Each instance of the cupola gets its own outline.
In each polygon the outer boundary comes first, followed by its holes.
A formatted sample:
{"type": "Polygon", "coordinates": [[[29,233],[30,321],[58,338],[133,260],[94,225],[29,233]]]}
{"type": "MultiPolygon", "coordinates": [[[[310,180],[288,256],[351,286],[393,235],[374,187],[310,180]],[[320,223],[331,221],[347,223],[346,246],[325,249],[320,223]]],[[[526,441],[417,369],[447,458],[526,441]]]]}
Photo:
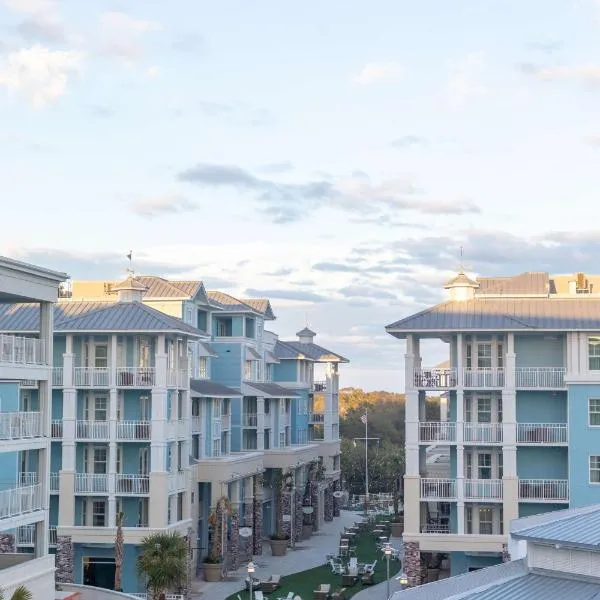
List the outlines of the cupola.
{"type": "Polygon", "coordinates": [[[130,273],[127,278],[111,287],[111,291],[118,293],[118,302],[141,302],[146,291],[147,291],[147,287],[142,284],[130,273]]]}
{"type": "Polygon", "coordinates": [[[307,327],[296,333],[298,337],[300,343],[308,344],[312,344],[315,336],[317,335],[316,333],[307,327]]]}
{"type": "Polygon", "coordinates": [[[444,287],[448,292],[449,300],[460,301],[470,300],[474,298],[476,289],[479,288],[479,284],[475,281],[471,279],[462,271],[459,274],[447,282],[444,287]]]}

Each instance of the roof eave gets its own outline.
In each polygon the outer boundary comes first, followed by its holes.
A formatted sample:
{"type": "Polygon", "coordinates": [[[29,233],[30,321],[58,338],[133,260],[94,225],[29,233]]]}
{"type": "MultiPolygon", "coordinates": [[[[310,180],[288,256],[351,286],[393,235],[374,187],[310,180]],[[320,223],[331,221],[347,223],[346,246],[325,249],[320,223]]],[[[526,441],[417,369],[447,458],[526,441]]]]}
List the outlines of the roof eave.
{"type": "Polygon", "coordinates": [[[579,543],[571,541],[567,541],[559,539],[542,538],[534,536],[522,535],[517,532],[511,532],[511,537],[521,540],[554,547],[558,545],[559,546],[565,548],[588,550],[599,552],[599,545],[579,543]]]}

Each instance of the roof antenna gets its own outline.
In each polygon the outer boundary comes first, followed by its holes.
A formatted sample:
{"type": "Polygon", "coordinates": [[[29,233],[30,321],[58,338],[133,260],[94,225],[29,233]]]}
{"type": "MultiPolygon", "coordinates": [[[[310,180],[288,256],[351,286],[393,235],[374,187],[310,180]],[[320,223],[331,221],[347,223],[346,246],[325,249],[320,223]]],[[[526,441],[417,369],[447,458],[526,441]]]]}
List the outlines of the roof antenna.
{"type": "Polygon", "coordinates": [[[459,272],[460,274],[464,274],[464,270],[463,251],[463,247],[461,244],[460,249],[460,255],[459,272]]]}
{"type": "Polygon", "coordinates": [[[132,265],[132,250],[130,250],[126,257],[128,259],[129,263],[129,267],[127,270],[128,275],[132,277],[134,276],[134,271],[132,265]]]}
{"type": "Polygon", "coordinates": [[[308,315],[308,312],[306,312],[305,315],[305,319],[306,327],[310,329],[310,323],[308,315]]]}

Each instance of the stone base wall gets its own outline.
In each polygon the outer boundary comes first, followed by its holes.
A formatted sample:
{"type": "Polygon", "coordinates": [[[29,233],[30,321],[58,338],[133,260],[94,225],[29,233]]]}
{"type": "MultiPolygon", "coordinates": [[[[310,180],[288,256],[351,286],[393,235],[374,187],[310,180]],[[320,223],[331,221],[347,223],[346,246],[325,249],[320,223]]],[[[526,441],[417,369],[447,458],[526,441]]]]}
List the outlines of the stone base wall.
{"type": "Polygon", "coordinates": [[[334,514],[334,502],[332,484],[331,484],[325,489],[324,498],[324,520],[327,522],[333,520],[334,514]]]}
{"type": "Polygon", "coordinates": [[[193,566],[193,546],[194,532],[192,528],[188,528],[187,534],[185,538],[187,554],[187,566],[186,579],[185,583],[182,587],[181,592],[185,600],[191,600],[191,594],[193,574],[194,567],[193,566]]]}
{"type": "Polygon", "coordinates": [[[295,493],[295,502],[294,525],[294,537],[295,541],[302,539],[302,532],[304,515],[302,510],[303,502],[303,495],[302,491],[297,489],[295,493]]]}
{"type": "Polygon", "coordinates": [[[262,490],[263,482],[263,478],[261,474],[254,477],[253,484],[253,501],[252,510],[253,514],[252,518],[253,536],[252,535],[253,551],[253,555],[262,555],[263,518],[262,490]]]}
{"type": "Polygon", "coordinates": [[[282,533],[289,535],[291,539],[291,521],[284,520],[286,515],[291,515],[291,504],[292,500],[291,493],[287,491],[282,491],[279,496],[279,500],[281,507],[282,522],[281,525],[282,529],[282,533]]]}
{"type": "Polygon", "coordinates": [[[15,536],[12,534],[0,534],[0,554],[9,553],[15,553],[16,549],[15,536]]]}
{"type": "Polygon", "coordinates": [[[311,505],[313,506],[312,521],[314,531],[318,531],[319,527],[319,487],[318,482],[314,481],[311,484],[311,505]]]}
{"type": "Polygon", "coordinates": [[[404,571],[408,580],[408,587],[414,587],[421,584],[421,559],[419,543],[417,542],[404,542],[404,571]]]}
{"type": "MultiPolygon", "coordinates": [[[[246,538],[240,537],[240,542],[239,563],[246,563],[252,561],[253,553],[253,536],[246,538]]],[[[252,501],[247,501],[241,508],[244,512],[244,526],[252,527],[253,521],[253,506],[252,501]]]]}
{"type": "Polygon", "coordinates": [[[71,536],[58,536],[57,538],[55,564],[56,568],[55,575],[55,581],[58,583],[74,583],[73,564],[73,546],[71,536]]]}
{"type": "MultiPolygon", "coordinates": [[[[341,503],[339,498],[338,498],[333,497],[333,517],[339,517],[341,508],[340,505],[341,503]]],[[[340,480],[336,480],[333,485],[334,492],[335,491],[341,491],[341,484],[340,480]]]]}
{"type": "Polygon", "coordinates": [[[237,570],[239,566],[240,541],[239,530],[239,517],[237,513],[233,513],[231,517],[231,522],[230,537],[228,547],[226,550],[226,556],[228,557],[231,570],[237,570]]]}
{"type": "Polygon", "coordinates": [[[507,544],[503,544],[502,549],[502,562],[510,562],[511,558],[510,554],[508,550],[508,546],[507,544]]]}

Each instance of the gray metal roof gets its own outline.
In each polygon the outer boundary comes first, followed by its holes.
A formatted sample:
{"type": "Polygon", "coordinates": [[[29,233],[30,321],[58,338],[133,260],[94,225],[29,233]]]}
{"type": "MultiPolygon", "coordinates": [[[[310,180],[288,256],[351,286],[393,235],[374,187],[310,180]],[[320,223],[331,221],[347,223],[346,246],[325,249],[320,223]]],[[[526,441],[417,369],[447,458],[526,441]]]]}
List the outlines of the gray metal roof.
{"type": "Polygon", "coordinates": [[[274,383],[258,382],[251,382],[243,385],[243,391],[245,396],[253,396],[277,398],[290,398],[297,397],[297,394],[290,390],[274,383]]]}
{"type": "Polygon", "coordinates": [[[516,331],[539,330],[563,331],[570,330],[600,330],[600,298],[569,298],[535,297],[519,298],[515,297],[497,298],[477,297],[473,300],[444,302],[391,324],[386,327],[387,332],[401,339],[406,333],[417,332],[465,331],[498,330],[516,331]]]}
{"type": "Polygon", "coordinates": [[[260,354],[254,349],[252,347],[246,346],[245,351],[245,360],[254,361],[258,361],[262,360],[262,358],[260,354]]]}
{"type": "Polygon", "coordinates": [[[250,306],[263,315],[266,320],[273,320],[276,318],[271,306],[269,299],[242,299],[242,301],[250,306]]]}
{"type": "Polygon", "coordinates": [[[204,380],[192,379],[190,381],[191,397],[208,397],[223,398],[240,397],[241,395],[240,391],[228,387],[210,380],[204,380]]]}
{"type": "Polygon", "coordinates": [[[547,295],[550,290],[550,275],[546,272],[527,272],[516,276],[510,277],[488,277],[478,278],[477,281],[479,288],[476,292],[477,295],[494,294],[515,294],[538,295],[547,295]]]}
{"type": "Polygon", "coordinates": [[[277,357],[281,359],[288,358],[302,358],[304,357],[317,362],[336,362],[349,363],[348,359],[323,347],[313,343],[304,343],[297,341],[292,341],[282,340],[277,343],[275,347],[275,353],[277,357]],[[283,348],[282,356],[279,353],[279,345],[287,346],[287,349],[283,348]],[[283,356],[283,354],[293,354],[295,352],[295,356],[283,356]]]}
{"type": "MultiPolygon", "coordinates": [[[[102,302],[70,301],[56,304],[54,308],[54,332],[78,332],[95,331],[118,332],[176,332],[199,337],[207,335],[205,332],[186,324],[180,319],[172,317],[139,302],[102,302]]],[[[0,331],[15,332],[39,332],[40,308],[27,304],[13,304],[11,305],[0,305],[0,331]]]]}
{"type": "Polygon", "coordinates": [[[266,350],[265,355],[265,361],[266,363],[275,364],[279,364],[280,360],[271,352],[266,350]]]}
{"type": "Polygon", "coordinates": [[[224,311],[228,312],[262,314],[258,310],[246,303],[226,293],[218,291],[208,291],[208,297],[211,304],[224,311]]]}
{"type": "Polygon", "coordinates": [[[63,272],[47,269],[47,268],[17,260],[3,256],[0,256],[0,265],[2,268],[37,276],[51,281],[55,283],[61,283],[65,281],[69,278],[69,275],[63,272]]]}
{"type": "Polygon", "coordinates": [[[218,353],[214,347],[210,344],[206,342],[200,342],[200,344],[205,351],[206,352],[206,356],[209,356],[218,357],[218,353]]]}
{"type": "Polygon", "coordinates": [[[279,340],[277,340],[274,347],[274,355],[279,359],[298,359],[303,356],[294,348],[279,340]]]}

